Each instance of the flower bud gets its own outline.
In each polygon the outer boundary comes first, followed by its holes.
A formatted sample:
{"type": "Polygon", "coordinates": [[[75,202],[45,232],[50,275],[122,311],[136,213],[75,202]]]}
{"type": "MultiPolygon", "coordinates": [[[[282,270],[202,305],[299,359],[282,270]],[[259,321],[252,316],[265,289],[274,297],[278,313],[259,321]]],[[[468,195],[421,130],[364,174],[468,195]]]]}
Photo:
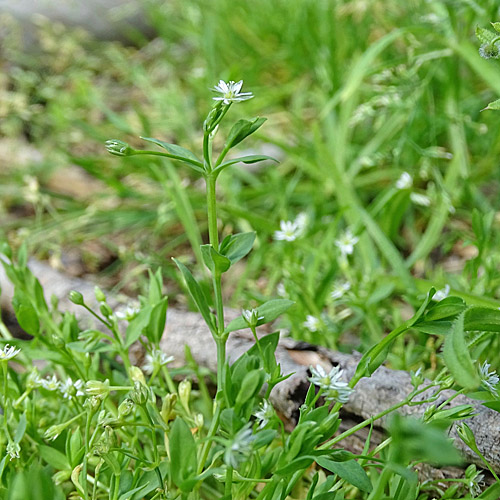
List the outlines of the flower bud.
{"type": "Polygon", "coordinates": [[[109,305],[106,303],[101,303],[100,307],[100,311],[101,313],[104,317],[109,319],[113,314],[113,312],[109,305]]]}
{"type": "Polygon", "coordinates": [[[134,383],[139,382],[143,385],[147,385],[146,382],[144,374],[140,368],[135,366],[131,366],[129,370],[129,375],[131,379],[134,383]]]}
{"type": "Polygon", "coordinates": [[[69,293],[69,300],[76,305],[80,305],[80,306],[84,305],[84,300],[83,296],[80,292],[73,290],[69,293]]]}
{"type": "Polygon", "coordinates": [[[195,424],[198,429],[202,429],[204,424],[204,418],[203,414],[199,413],[196,413],[194,416],[194,420],[195,424]]]}
{"type": "Polygon", "coordinates": [[[108,395],[110,390],[110,384],[109,379],[104,380],[106,381],[91,380],[87,382],[85,387],[86,389],[86,394],[90,396],[102,396],[104,397],[108,395]]]}
{"type": "Polygon", "coordinates": [[[134,407],[134,403],[131,399],[127,398],[119,405],[118,410],[118,419],[120,419],[124,417],[129,415],[132,411],[134,407]]]}
{"type": "Polygon", "coordinates": [[[118,156],[127,156],[132,155],[135,151],[125,142],[120,140],[116,140],[112,139],[114,140],[109,140],[105,142],[106,150],[111,154],[118,156]]]}
{"type": "Polygon", "coordinates": [[[99,302],[106,302],[106,297],[102,290],[97,286],[95,286],[94,291],[96,299],[99,302]]]}
{"type": "Polygon", "coordinates": [[[149,398],[149,390],[147,386],[138,381],[134,381],[134,388],[131,393],[130,397],[135,404],[142,406],[146,404],[149,398]]]}
{"type": "Polygon", "coordinates": [[[243,310],[242,312],[242,316],[245,321],[250,328],[254,328],[257,326],[258,322],[264,318],[263,316],[259,316],[258,312],[255,308],[250,310],[243,310]]]}
{"type": "Polygon", "coordinates": [[[164,399],[162,405],[161,414],[162,418],[167,425],[171,419],[172,421],[175,417],[175,410],[174,410],[177,400],[177,394],[167,394],[164,399]]]}
{"type": "Polygon", "coordinates": [[[185,410],[189,413],[190,413],[189,405],[189,401],[191,393],[191,389],[192,383],[188,380],[185,380],[181,381],[178,387],[178,392],[181,403],[185,410]]]}

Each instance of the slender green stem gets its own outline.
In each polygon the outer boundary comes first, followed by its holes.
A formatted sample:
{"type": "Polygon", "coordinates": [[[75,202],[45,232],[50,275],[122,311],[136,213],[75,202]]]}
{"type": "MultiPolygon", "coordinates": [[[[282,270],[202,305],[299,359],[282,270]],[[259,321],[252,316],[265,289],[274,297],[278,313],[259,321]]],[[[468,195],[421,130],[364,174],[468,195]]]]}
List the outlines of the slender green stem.
{"type": "Polygon", "coordinates": [[[233,471],[233,467],[229,465],[226,471],[225,494],[225,498],[233,499],[232,498],[232,489],[233,471]]]}

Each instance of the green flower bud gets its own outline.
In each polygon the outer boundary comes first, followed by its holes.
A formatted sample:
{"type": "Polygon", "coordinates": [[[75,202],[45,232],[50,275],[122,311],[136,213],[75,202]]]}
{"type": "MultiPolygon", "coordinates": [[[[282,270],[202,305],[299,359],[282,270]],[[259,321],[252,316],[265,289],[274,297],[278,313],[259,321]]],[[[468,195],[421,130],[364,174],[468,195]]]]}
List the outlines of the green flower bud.
{"type": "Polygon", "coordinates": [[[96,380],[91,380],[86,383],[86,394],[90,396],[102,396],[104,397],[108,395],[110,390],[110,382],[108,378],[104,382],[96,380]]]}
{"type": "Polygon", "coordinates": [[[109,140],[105,142],[106,149],[109,153],[118,156],[128,156],[133,155],[134,151],[126,142],[118,140],[109,140]]]}
{"type": "Polygon", "coordinates": [[[191,388],[192,386],[191,381],[187,380],[182,380],[184,381],[181,381],[178,387],[178,392],[181,403],[185,410],[189,413],[190,413],[189,405],[189,401],[191,392],[191,388]]]}
{"type": "Polygon", "coordinates": [[[73,290],[69,293],[69,300],[76,305],[80,305],[80,306],[84,305],[84,299],[83,295],[80,292],[73,290]]]}
{"type": "Polygon", "coordinates": [[[140,406],[145,405],[149,399],[150,393],[149,395],[149,390],[147,386],[138,381],[135,381],[133,390],[130,395],[133,402],[140,406]]]}
{"type": "Polygon", "coordinates": [[[56,472],[52,477],[56,485],[60,485],[65,482],[69,480],[71,475],[71,471],[69,470],[63,470],[56,472]]]}
{"type": "Polygon", "coordinates": [[[134,403],[131,399],[127,398],[119,405],[118,410],[118,419],[120,419],[124,417],[129,415],[132,411],[134,407],[134,403]]]}
{"type": "Polygon", "coordinates": [[[144,374],[140,368],[135,366],[131,366],[129,370],[129,375],[133,382],[139,382],[143,385],[147,385],[146,382],[144,374]]]}
{"type": "Polygon", "coordinates": [[[96,299],[99,302],[106,302],[106,296],[98,286],[95,286],[94,291],[96,299]]]}
{"type": "Polygon", "coordinates": [[[175,418],[175,411],[174,409],[177,402],[177,394],[167,394],[164,399],[162,404],[161,415],[163,420],[167,424],[175,418]]]}
{"type": "Polygon", "coordinates": [[[194,420],[195,424],[198,429],[202,429],[204,424],[204,418],[203,414],[199,413],[198,413],[194,415],[194,420]]]}
{"type": "Polygon", "coordinates": [[[113,314],[113,312],[109,305],[106,303],[101,303],[100,307],[100,311],[102,315],[106,318],[110,318],[113,314]]]}

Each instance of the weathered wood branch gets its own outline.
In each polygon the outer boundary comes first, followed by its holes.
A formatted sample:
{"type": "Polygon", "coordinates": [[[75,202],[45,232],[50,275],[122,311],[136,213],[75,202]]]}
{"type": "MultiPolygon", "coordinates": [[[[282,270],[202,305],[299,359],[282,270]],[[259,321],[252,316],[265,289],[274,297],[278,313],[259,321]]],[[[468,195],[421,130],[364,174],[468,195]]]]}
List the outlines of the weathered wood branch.
{"type": "MultiPolygon", "coordinates": [[[[276,355],[284,374],[292,373],[291,377],[276,387],[271,396],[273,404],[290,427],[295,424],[300,406],[303,402],[308,387],[309,367],[319,364],[328,370],[333,366],[340,365],[347,379],[352,377],[360,357],[357,353],[350,355],[332,351],[324,348],[282,337],[279,343],[276,355]]],[[[211,335],[199,314],[170,308],[167,315],[167,324],[161,346],[164,351],[175,357],[175,364],[181,366],[184,362],[185,345],[188,345],[194,358],[199,365],[216,371],[216,349],[211,335]]],[[[362,379],[343,410],[350,417],[360,420],[367,419],[403,400],[412,390],[409,373],[389,369],[381,365],[371,377],[362,379]]],[[[43,263],[33,260],[28,264],[43,285],[47,300],[52,294],[59,298],[61,310],[71,310],[83,321],[91,321],[89,314],[82,308],[74,305],[67,298],[70,291],[74,289],[82,293],[89,304],[95,303],[93,285],[87,281],[68,277],[43,263]]],[[[476,438],[479,449],[495,470],[500,473],[500,414],[481,405],[478,401],[459,395],[450,403],[449,407],[470,403],[478,414],[467,421],[476,438]]],[[[244,331],[232,333],[228,341],[227,352],[230,360],[235,360],[253,345],[252,335],[244,331]]],[[[0,265],[1,306],[9,309],[13,291],[0,265]]],[[[462,452],[467,461],[485,467],[480,459],[459,439],[453,426],[449,434],[455,438],[455,444],[462,452]]],[[[399,410],[402,415],[421,416],[431,402],[416,406],[406,406],[399,410]]],[[[108,301],[115,310],[126,307],[119,297],[110,296],[108,301]]],[[[454,391],[444,391],[433,404],[437,406],[453,395],[454,391]]],[[[141,363],[141,348],[139,344],[131,353],[137,365],[141,363]]],[[[387,423],[385,419],[381,419],[374,424],[383,430],[387,423]]],[[[420,395],[420,401],[431,397],[432,389],[420,395]]],[[[240,314],[233,310],[227,310],[228,320],[240,314]]]]}

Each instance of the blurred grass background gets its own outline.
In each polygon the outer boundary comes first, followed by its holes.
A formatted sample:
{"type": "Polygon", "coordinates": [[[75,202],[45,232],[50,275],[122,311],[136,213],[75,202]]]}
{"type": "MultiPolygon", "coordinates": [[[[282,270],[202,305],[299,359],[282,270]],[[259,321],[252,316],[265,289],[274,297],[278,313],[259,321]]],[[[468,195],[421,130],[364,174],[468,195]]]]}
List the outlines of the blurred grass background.
{"type": "MultiPolygon", "coordinates": [[[[281,162],[256,168],[237,166],[220,178],[220,229],[223,233],[256,230],[259,240],[249,259],[226,276],[227,299],[234,308],[256,304],[269,296],[284,295],[298,302],[284,321],[295,337],[344,350],[366,348],[409,315],[431,285],[442,288],[447,284],[471,303],[500,306],[499,241],[499,139],[498,114],[480,110],[500,95],[500,65],[480,58],[474,28],[500,19],[497,0],[418,1],[340,0],[231,0],[143,1],[144,12],[158,35],[152,40],[131,29],[131,43],[99,41],[87,33],[37,18],[37,50],[23,50],[21,26],[4,14],[1,18],[2,31],[8,33],[0,49],[0,212],[2,234],[13,246],[27,240],[31,253],[75,275],[96,275],[100,282],[133,295],[141,291],[147,267],[162,266],[172,304],[185,302],[170,256],[181,256],[202,278],[204,270],[189,247],[207,240],[203,184],[182,166],[149,159],[109,157],[103,148],[104,140],[117,137],[141,148],[140,135],[154,137],[200,151],[202,122],[211,105],[211,88],[220,80],[245,80],[243,91],[252,91],[256,98],[231,108],[230,118],[268,116],[268,121],[246,148],[276,156],[281,162]],[[303,211],[309,219],[305,235],[292,243],[273,241],[280,220],[292,220],[303,211]],[[335,240],[348,227],[360,238],[347,268],[340,267],[335,240]],[[329,295],[338,280],[349,280],[352,289],[339,301],[329,295]],[[399,190],[395,186],[403,171],[413,176],[413,187],[399,190]],[[321,319],[317,332],[303,326],[308,314],[321,319]],[[414,203],[415,194],[425,196],[429,206],[414,203]]],[[[437,338],[418,333],[399,342],[391,358],[394,368],[408,369],[423,360],[436,369],[437,338]]],[[[475,343],[477,350],[498,349],[498,340],[489,333],[475,343]]],[[[500,360],[491,360],[494,369],[500,360]]]]}

